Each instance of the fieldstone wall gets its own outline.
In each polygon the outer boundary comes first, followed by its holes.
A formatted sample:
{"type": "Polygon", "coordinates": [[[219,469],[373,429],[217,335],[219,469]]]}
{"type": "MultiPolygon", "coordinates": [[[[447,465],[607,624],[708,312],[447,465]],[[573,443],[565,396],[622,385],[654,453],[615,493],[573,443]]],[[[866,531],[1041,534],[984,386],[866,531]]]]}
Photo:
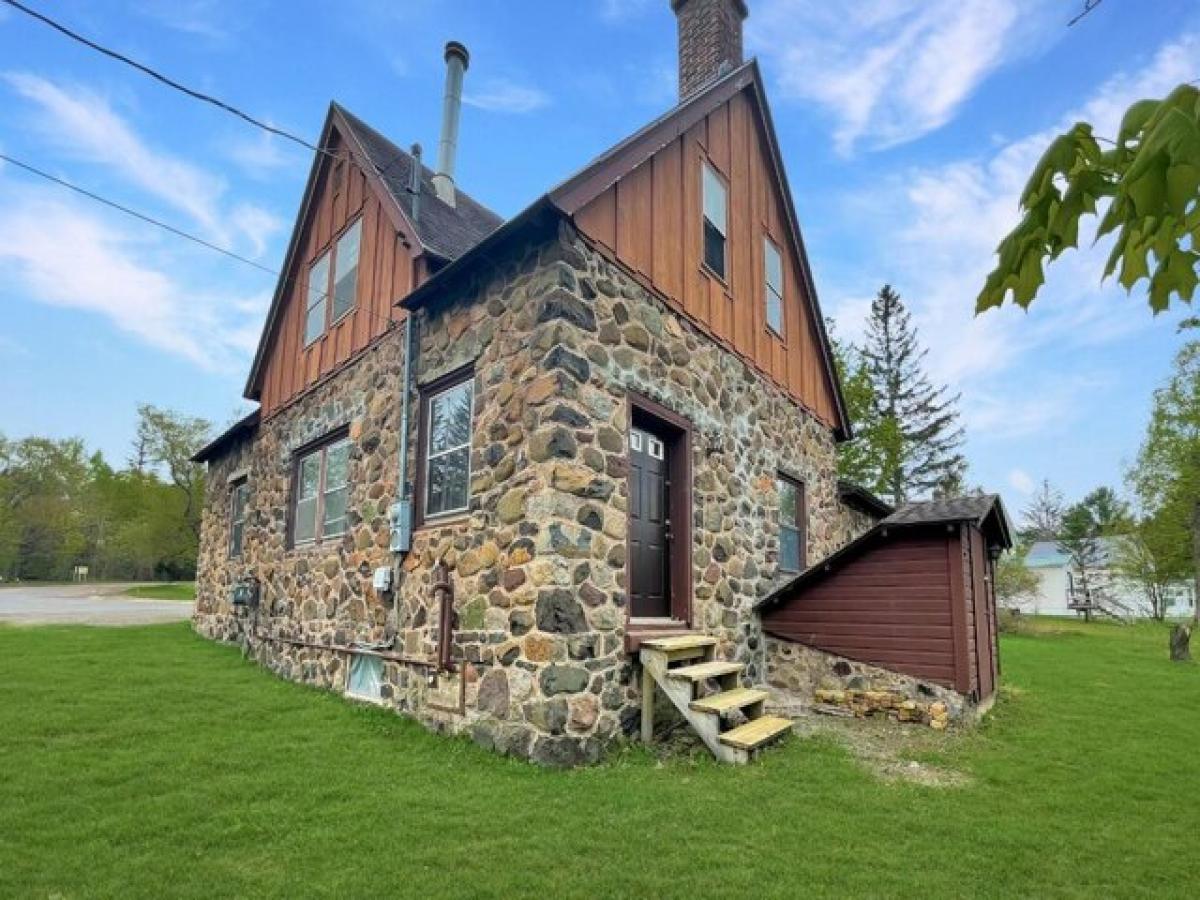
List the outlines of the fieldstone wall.
{"type": "MultiPolygon", "coordinates": [[[[768,671],[764,638],[751,606],[777,582],[778,537],[776,475],[781,469],[805,481],[809,514],[807,557],[813,561],[835,550],[855,527],[837,498],[833,433],[734,354],[722,348],[563,225],[420,315],[416,380],[423,386],[466,365],[473,366],[475,394],[470,512],[417,529],[411,552],[398,564],[394,592],[379,597],[371,588],[372,570],[399,562],[388,549],[387,507],[397,495],[404,328],[396,328],[350,365],[260,425],[257,435],[211,464],[198,583],[196,628],[213,638],[242,640],[257,658],[284,677],[342,690],[351,644],[387,648],[384,702],[438,729],[467,732],[486,746],[554,765],[597,760],[606,745],[637,728],[640,699],[632,658],[626,653],[627,395],[633,390],[676,412],[693,424],[693,627],[719,637],[718,655],[745,662],[747,681],[760,681],[768,671]],[[352,443],[348,534],[307,549],[287,547],[287,512],[296,450],[337,428],[347,428],[352,443]],[[454,672],[436,670],[438,610],[431,587],[437,565],[446,565],[455,594],[454,672]],[[251,494],[243,557],[228,559],[228,474],[248,469],[251,494]],[[260,580],[263,601],[256,617],[234,614],[229,602],[230,585],[245,574],[260,580]]],[[[410,466],[415,466],[418,414],[414,396],[410,466]]]]}
{"type": "Polygon", "coordinates": [[[785,711],[812,710],[860,716],[882,714],[903,722],[925,723],[940,730],[951,721],[970,717],[975,712],[969,698],[951,689],[907,675],[829,653],[801,644],[768,636],[766,640],[767,682],[776,691],[776,705],[785,711]]]}

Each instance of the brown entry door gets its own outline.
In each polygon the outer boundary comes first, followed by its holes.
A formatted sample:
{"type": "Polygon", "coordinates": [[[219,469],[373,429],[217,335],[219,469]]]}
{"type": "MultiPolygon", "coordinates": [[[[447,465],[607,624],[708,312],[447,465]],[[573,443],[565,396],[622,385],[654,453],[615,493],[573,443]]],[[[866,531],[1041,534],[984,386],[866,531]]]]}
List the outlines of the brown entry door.
{"type": "Polygon", "coordinates": [[[671,615],[669,571],[670,567],[670,522],[667,444],[663,438],[643,429],[630,428],[630,500],[629,507],[630,589],[631,615],[637,618],[665,618],[671,615]]]}

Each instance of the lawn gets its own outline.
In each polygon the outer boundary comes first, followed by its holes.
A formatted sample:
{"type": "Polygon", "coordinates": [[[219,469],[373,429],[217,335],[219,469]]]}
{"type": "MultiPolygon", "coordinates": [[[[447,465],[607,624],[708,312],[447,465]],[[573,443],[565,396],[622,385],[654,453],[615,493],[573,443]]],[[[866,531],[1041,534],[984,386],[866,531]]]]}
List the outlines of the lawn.
{"type": "Polygon", "coordinates": [[[464,741],[435,736],[394,715],[277,679],[242,659],[236,649],[200,640],[184,624],[135,628],[0,628],[0,897],[337,896],[609,897],[618,896],[1194,897],[1200,894],[1200,665],[1170,665],[1162,628],[1062,625],[1058,633],[1005,638],[1002,653],[1006,696],[981,730],[947,742],[931,761],[967,773],[969,784],[953,788],[880,781],[832,741],[795,739],[746,768],[683,760],[663,763],[636,747],[602,765],[567,773],[493,756],[464,741]]]}
{"type": "Polygon", "coordinates": [[[139,585],[132,588],[127,592],[130,596],[147,599],[166,600],[193,602],[195,598],[195,582],[165,582],[139,585]]]}

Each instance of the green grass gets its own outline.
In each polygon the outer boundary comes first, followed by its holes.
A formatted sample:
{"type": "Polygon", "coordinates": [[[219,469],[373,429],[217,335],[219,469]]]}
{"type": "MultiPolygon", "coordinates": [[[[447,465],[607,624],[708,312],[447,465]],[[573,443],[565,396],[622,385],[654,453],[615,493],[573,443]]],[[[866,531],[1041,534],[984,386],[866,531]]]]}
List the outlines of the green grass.
{"type": "Polygon", "coordinates": [[[970,773],[967,787],[939,788],[880,781],[830,740],[793,740],[748,768],[685,760],[662,763],[634,748],[599,767],[560,773],[497,757],[461,740],[436,736],[384,710],[354,706],[330,694],[287,683],[242,659],[236,649],[198,639],[184,626],[0,629],[0,897],[335,896],[611,897],[616,896],[1194,897],[1200,894],[1200,666],[1169,664],[1163,628],[1053,623],[1056,633],[1005,638],[1002,657],[1007,695],[983,727],[934,754],[934,762],[970,773]]]}
{"type": "Polygon", "coordinates": [[[195,582],[168,582],[139,585],[132,588],[127,592],[130,596],[147,599],[168,600],[193,602],[195,598],[195,582]]]}

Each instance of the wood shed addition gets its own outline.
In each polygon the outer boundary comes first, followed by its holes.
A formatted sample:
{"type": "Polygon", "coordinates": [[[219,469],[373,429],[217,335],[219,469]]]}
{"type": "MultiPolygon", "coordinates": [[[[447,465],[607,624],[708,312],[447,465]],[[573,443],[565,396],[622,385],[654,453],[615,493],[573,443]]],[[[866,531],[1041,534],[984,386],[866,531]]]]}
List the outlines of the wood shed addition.
{"type": "Polygon", "coordinates": [[[982,703],[994,694],[999,670],[994,586],[994,559],[1011,545],[1011,528],[998,495],[910,503],[885,518],[865,534],[777,589],[758,606],[765,632],[773,637],[938,684],[982,703]]]}

